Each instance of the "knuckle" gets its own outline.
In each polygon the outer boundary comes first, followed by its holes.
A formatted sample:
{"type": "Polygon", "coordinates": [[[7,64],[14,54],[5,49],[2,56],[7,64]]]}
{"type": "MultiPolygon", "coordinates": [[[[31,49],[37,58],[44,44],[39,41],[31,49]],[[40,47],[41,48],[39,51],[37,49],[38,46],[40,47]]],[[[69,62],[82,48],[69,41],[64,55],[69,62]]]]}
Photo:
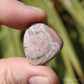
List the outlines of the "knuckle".
{"type": "Polygon", "coordinates": [[[13,75],[11,66],[7,60],[6,60],[2,62],[0,62],[0,84],[18,84],[13,75]]]}
{"type": "Polygon", "coordinates": [[[0,69],[0,84],[7,84],[6,75],[7,75],[5,71],[3,70],[2,72],[0,69]]]}

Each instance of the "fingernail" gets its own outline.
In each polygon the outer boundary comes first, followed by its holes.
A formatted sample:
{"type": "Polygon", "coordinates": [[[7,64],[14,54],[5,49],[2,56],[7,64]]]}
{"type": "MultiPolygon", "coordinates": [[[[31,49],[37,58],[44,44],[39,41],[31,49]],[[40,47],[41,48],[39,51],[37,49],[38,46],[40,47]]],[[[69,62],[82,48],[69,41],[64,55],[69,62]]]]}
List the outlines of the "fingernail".
{"type": "Polygon", "coordinates": [[[43,16],[47,16],[45,11],[41,9],[36,7],[28,6],[29,7],[34,11],[43,16]]]}
{"type": "Polygon", "coordinates": [[[46,77],[34,76],[35,77],[31,77],[29,80],[29,84],[49,84],[48,79],[46,77]]]}

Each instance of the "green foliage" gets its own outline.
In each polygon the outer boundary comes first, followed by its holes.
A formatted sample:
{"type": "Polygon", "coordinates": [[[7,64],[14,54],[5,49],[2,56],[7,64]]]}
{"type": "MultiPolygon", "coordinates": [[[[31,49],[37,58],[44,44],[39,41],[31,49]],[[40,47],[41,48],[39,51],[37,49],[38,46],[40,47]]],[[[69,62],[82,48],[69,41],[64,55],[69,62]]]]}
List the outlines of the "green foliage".
{"type": "MultiPolygon", "coordinates": [[[[47,64],[50,67],[56,72],[59,77],[60,81],[60,84],[84,84],[84,36],[83,38],[84,34],[84,0],[79,1],[79,0],[45,0],[20,0],[23,2],[28,5],[30,5],[38,7],[44,9],[47,13],[48,17],[47,18],[46,24],[52,27],[62,38],[64,42],[64,46],[63,48],[56,58],[55,58],[47,64]],[[61,3],[60,4],[60,5],[57,4],[61,3]]],[[[23,56],[25,56],[24,53],[22,42],[23,36],[24,31],[16,30],[8,28],[4,27],[6,26],[1,26],[0,31],[0,56],[1,58],[6,57],[23,56]]]]}

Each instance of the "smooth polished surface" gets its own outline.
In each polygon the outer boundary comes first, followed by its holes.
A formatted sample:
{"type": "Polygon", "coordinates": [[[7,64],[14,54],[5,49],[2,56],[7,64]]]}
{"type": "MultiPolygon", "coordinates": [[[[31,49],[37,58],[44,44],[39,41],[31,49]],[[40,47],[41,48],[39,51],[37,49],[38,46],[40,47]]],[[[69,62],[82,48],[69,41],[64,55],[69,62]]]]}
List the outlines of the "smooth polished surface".
{"type": "Polygon", "coordinates": [[[49,27],[41,23],[37,23],[39,24],[35,24],[29,27],[26,31],[24,37],[24,48],[25,54],[28,59],[30,62],[31,63],[34,65],[40,65],[44,64],[50,60],[55,56],[56,56],[58,52],[59,52],[63,45],[63,41],[62,40],[56,32],[49,27]]]}

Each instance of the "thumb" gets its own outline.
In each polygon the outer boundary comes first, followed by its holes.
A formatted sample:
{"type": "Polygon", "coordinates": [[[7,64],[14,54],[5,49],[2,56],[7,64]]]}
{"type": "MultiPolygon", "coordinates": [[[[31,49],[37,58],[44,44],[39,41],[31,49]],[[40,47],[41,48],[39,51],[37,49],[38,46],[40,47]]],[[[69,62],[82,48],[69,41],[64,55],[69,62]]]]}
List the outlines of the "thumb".
{"type": "Polygon", "coordinates": [[[28,6],[24,4],[21,2],[14,0],[6,0],[8,1],[4,0],[1,0],[0,3],[0,24],[5,25],[9,27],[11,27],[17,29],[22,29],[23,30],[27,28],[30,24],[38,22],[44,22],[46,19],[46,15],[45,11],[39,8],[34,7],[30,6],[28,6]],[[2,3],[4,4],[1,4],[2,3]]]}
{"type": "Polygon", "coordinates": [[[23,58],[10,58],[6,59],[1,59],[0,62],[0,84],[59,84],[59,83],[58,79],[56,75],[51,69],[46,66],[34,66],[29,63],[27,59],[23,58]]]}

